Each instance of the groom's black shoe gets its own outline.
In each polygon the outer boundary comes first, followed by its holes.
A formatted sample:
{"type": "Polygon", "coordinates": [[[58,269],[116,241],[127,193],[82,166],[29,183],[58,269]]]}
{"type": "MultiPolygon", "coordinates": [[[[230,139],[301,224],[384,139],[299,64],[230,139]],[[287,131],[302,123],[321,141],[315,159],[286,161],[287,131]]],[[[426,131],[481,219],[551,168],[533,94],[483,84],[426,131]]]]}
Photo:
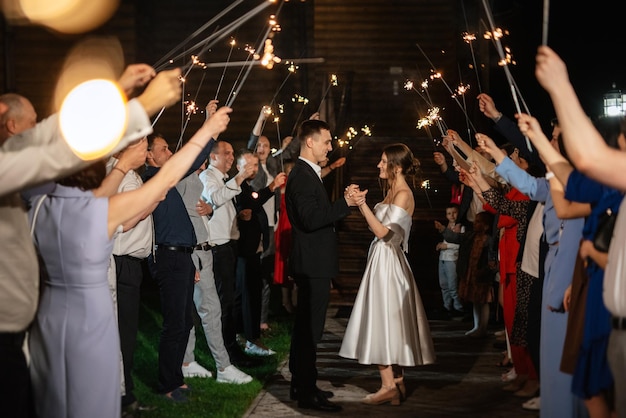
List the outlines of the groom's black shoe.
{"type": "Polygon", "coordinates": [[[338,412],[342,410],[341,406],[330,401],[324,396],[319,392],[314,395],[310,395],[305,397],[299,397],[304,399],[298,399],[298,407],[305,409],[311,409],[328,412],[338,412]]]}
{"type": "MultiPolygon", "coordinates": [[[[318,394],[328,399],[332,398],[335,394],[331,391],[327,391],[316,388],[317,390],[317,394],[318,394]]],[[[292,386],[290,388],[290,399],[293,400],[298,400],[298,392],[296,387],[292,386]]]]}

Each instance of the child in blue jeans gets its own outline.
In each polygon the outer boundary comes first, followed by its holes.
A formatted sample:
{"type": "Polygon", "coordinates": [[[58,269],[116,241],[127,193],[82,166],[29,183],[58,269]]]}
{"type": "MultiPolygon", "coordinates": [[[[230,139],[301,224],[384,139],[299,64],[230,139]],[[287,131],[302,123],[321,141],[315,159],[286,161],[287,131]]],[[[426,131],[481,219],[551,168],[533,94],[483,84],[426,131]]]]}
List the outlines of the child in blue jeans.
{"type": "MultiPolygon", "coordinates": [[[[457,293],[458,281],[456,270],[456,266],[459,252],[459,244],[447,242],[445,239],[437,244],[436,249],[439,253],[439,262],[438,266],[439,282],[442,294],[444,309],[452,316],[464,316],[463,305],[457,293]]],[[[451,203],[446,207],[446,218],[448,222],[447,227],[435,220],[435,227],[441,234],[446,228],[457,233],[465,233],[465,227],[457,222],[458,213],[459,209],[457,204],[451,203]]]]}

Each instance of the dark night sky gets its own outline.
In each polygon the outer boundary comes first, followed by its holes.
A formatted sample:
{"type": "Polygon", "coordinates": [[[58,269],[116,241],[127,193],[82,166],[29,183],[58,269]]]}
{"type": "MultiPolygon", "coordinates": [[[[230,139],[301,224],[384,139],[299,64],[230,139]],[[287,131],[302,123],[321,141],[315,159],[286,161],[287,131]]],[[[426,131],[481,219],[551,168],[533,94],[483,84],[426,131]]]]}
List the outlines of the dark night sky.
{"type": "MultiPolygon", "coordinates": [[[[575,6],[571,1],[558,0],[550,2],[548,45],[554,49],[567,64],[571,82],[578,94],[584,109],[591,118],[602,113],[602,95],[612,89],[612,83],[616,82],[616,87],[626,93],[626,69],[622,66],[623,54],[626,49],[624,17],[614,1],[602,0],[582,3],[584,7],[575,6]]],[[[543,1],[539,0],[500,1],[494,0],[491,7],[497,20],[501,9],[502,28],[507,27],[511,33],[504,43],[512,48],[513,55],[517,63],[511,70],[531,113],[545,126],[554,113],[549,97],[535,79],[534,72],[534,63],[536,50],[542,39],[542,23],[543,1]]],[[[502,111],[508,114],[514,113],[515,107],[506,85],[506,79],[502,70],[500,88],[496,88],[496,78],[493,79],[491,94],[502,111]]]]}

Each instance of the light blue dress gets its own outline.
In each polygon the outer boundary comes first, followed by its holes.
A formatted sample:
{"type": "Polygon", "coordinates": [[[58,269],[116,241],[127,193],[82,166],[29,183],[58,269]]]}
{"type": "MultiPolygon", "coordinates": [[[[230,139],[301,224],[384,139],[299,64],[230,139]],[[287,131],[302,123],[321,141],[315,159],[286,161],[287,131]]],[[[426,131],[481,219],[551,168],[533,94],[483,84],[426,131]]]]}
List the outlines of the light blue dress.
{"type": "Polygon", "coordinates": [[[383,240],[375,238],[370,246],[365,270],[347,327],[339,354],[343,357],[355,359],[361,364],[413,366],[433,363],[436,359],[427,317],[409,264],[405,254],[411,229],[412,219],[405,210],[395,205],[378,203],[373,210],[378,220],[391,230],[383,240]]]}
{"type": "MultiPolygon", "coordinates": [[[[108,198],[94,198],[92,192],[58,185],[44,200],[35,221],[35,238],[43,263],[41,267],[43,277],[40,305],[30,332],[31,375],[34,391],[35,406],[38,417],[112,418],[120,416],[120,354],[119,337],[112,298],[107,281],[107,273],[113,242],[107,235],[108,198]]],[[[38,196],[30,200],[36,205],[38,196]]]]}

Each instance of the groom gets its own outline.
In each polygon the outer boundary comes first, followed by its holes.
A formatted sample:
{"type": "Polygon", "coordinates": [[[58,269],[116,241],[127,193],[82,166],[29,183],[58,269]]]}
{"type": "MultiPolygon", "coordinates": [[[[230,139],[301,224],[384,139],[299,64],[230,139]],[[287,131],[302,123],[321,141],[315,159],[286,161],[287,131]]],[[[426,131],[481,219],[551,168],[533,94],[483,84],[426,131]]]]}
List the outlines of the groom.
{"type": "Polygon", "coordinates": [[[352,185],[347,188],[343,199],[331,202],[321,179],[321,168],[317,162],[325,161],[328,153],[332,150],[330,128],[326,122],[318,120],[306,120],[299,126],[300,156],[288,177],[286,188],[286,202],[287,212],[292,228],[292,248],[289,260],[289,267],[298,288],[297,309],[291,343],[289,368],[292,374],[290,398],[298,401],[298,407],[330,412],[340,412],[342,407],[328,400],[334,394],[329,391],[323,391],[317,388],[316,346],[322,337],[329,298],[331,279],[338,274],[338,242],[335,230],[335,223],[350,213],[349,206],[357,206],[357,202],[367,193],[358,191],[358,186],[352,185]]]}

